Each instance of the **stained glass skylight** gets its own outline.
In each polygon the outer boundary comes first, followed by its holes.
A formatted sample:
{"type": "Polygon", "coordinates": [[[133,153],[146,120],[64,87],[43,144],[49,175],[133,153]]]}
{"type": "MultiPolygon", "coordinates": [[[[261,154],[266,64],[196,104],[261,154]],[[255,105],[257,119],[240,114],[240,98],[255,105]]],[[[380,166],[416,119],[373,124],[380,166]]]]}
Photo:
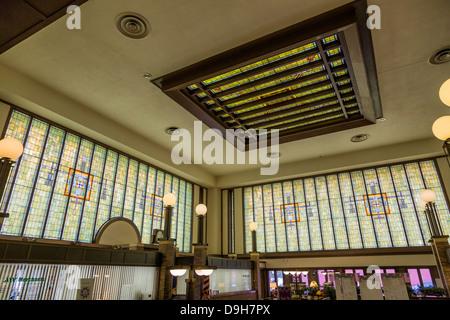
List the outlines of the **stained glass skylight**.
{"type": "Polygon", "coordinates": [[[352,118],[361,116],[356,95],[353,86],[353,80],[348,71],[349,59],[345,56],[341,41],[343,34],[335,34],[261,60],[187,86],[183,91],[204,110],[213,111],[225,128],[247,129],[277,128],[281,131],[310,125],[335,119],[340,119],[344,121],[349,118],[348,111],[352,112],[352,118]],[[327,103],[320,102],[327,98],[327,103]],[[275,112],[275,116],[270,115],[275,112]]]}
{"type": "Polygon", "coordinates": [[[339,9],[340,14],[331,13],[316,17],[318,19],[300,23],[202,61],[152,81],[165,93],[207,125],[224,133],[226,129],[250,129],[275,128],[280,130],[280,143],[291,141],[376,123],[376,118],[382,115],[370,34],[364,23],[367,18],[356,17],[355,4],[350,4],[339,9]],[[352,66],[352,59],[359,62],[352,66]]]}

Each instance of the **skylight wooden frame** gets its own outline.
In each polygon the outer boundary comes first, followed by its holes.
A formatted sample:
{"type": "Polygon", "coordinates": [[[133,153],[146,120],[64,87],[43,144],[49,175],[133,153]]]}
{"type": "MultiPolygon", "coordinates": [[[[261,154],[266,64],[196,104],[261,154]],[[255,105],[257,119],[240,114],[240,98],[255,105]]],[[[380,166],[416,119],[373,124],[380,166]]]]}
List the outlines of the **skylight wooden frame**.
{"type": "MultiPolygon", "coordinates": [[[[353,89],[353,95],[337,95],[335,100],[341,108],[343,118],[339,121],[325,117],[321,126],[316,123],[310,126],[303,125],[311,119],[296,120],[292,113],[294,109],[280,109],[289,104],[302,101],[303,97],[260,108],[254,111],[247,111],[246,117],[278,108],[278,116],[289,114],[289,121],[302,126],[297,129],[287,129],[280,131],[280,143],[287,142],[373,124],[382,114],[371,34],[366,25],[367,16],[366,11],[367,5],[366,1],[356,1],[331,11],[284,29],[162,77],[153,80],[154,84],[160,87],[162,91],[211,128],[219,129],[225,136],[225,129],[246,129],[259,128],[251,125],[251,121],[244,120],[236,113],[250,107],[261,104],[261,100],[252,102],[233,108],[224,108],[219,99],[220,95],[213,95],[209,90],[218,85],[225,85],[244,76],[252,76],[266,70],[315,54],[320,54],[321,60],[272,75],[272,79],[278,79],[293,73],[294,69],[308,70],[312,67],[325,66],[325,70],[316,74],[308,75],[289,84],[291,86],[328,75],[329,80],[310,84],[305,88],[316,89],[331,84],[330,94],[337,92],[337,79],[330,75],[338,71],[348,71],[339,81],[350,80],[350,84],[338,89],[353,89]],[[307,44],[313,42],[318,45],[313,50],[264,66],[218,82],[213,85],[201,85],[203,81],[307,44]],[[339,47],[342,51],[336,56],[328,59],[324,51],[339,47]],[[328,47],[320,40],[333,35],[338,35],[338,42],[332,42],[328,47]],[[331,62],[343,58],[346,63],[331,71],[329,67],[331,62]],[[354,57],[358,62],[363,61],[363,69],[355,70],[351,62],[354,57]],[[197,84],[198,89],[190,90],[186,87],[197,84]],[[214,105],[207,105],[206,101],[214,101],[214,105]],[[201,92],[205,97],[197,98],[201,92]],[[342,99],[351,99],[348,103],[342,99]],[[215,110],[220,106],[223,110],[215,110]]],[[[326,111],[333,99],[329,98],[322,101],[313,101],[300,106],[298,116],[313,116],[312,112],[303,113],[302,109],[313,106],[319,109],[322,102],[326,111]]],[[[246,95],[250,97],[287,86],[284,83],[246,95]]],[[[229,94],[250,87],[267,80],[261,79],[228,91],[229,94]]],[[[289,92],[266,98],[267,102],[293,94],[289,92]]],[[[266,128],[284,128],[272,120],[268,120],[273,127],[266,128]]],[[[320,92],[306,96],[310,98],[324,96],[320,92]]],[[[254,117],[260,121],[265,117],[260,115],[254,117]]],[[[237,102],[240,98],[232,98],[228,101],[237,102]]],[[[304,88],[300,88],[293,93],[303,92],[304,88]]]]}

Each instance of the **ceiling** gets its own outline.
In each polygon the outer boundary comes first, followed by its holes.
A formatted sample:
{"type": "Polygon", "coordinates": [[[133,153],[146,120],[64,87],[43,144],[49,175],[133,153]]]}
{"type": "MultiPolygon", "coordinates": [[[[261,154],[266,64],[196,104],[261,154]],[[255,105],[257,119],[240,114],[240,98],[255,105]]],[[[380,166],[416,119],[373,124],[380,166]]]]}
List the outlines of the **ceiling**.
{"type": "MultiPolygon", "coordinates": [[[[167,96],[161,90],[142,75],[147,72],[155,79],[325,12],[350,2],[346,0],[228,0],[151,0],[89,0],[81,6],[81,30],[68,30],[63,17],[0,55],[0,63],[56,91],[101,114],[170,152],[175,144],[165,132],[167,127],[181,127],[193,132],[195,117],[167,96]],[[118,31],[115,24],[116,17],[125,12],[139,13],[149,21],[151,28],[149,35],[143,39],[129,39],[118,31]]],[[[432,137],[431,126],[435,119],[450,112],[439,100],[438,91],[441,84],[450,77],[450,63],[437,66],[428,63],[428,59],[435,51],[450,44],[450,21],[447,14],[450,10],[450,0],[375,0],[367,2],[381,7],[381,29],[372,31],[373,41],[384,121],[367,126],[280,144],[281,164],[330,156],[403,143],[432,137]],[[370,136],[369,140],[359,143],[349,142],[352,136],[365,133],[370,136]]],[[[202,164],[203,168],[216,177],[260,167],[252,164],[218,165],[202,164]]]]}

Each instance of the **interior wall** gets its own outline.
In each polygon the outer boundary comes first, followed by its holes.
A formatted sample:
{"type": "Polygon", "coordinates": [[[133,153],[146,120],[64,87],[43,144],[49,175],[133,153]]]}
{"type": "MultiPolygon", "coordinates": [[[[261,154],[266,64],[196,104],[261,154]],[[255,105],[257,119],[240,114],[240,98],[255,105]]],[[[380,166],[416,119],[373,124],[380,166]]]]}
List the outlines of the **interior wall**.
{"type": "Polygon", "coordinates": [[[208,188],[207,197],[207,226],[206,224],[207,235],[206,233],[207,239],[206,239],[208,246],[208,254],[221,254],[222,250],[222,224],[221,217],[222,219],[221,200],[221,190],[217,188],[208,188]]]}
{"type": "Polygon", "coordinates": [[[260,259],[266,263],[266,269],[276,269],[299,268],[310,268],[321,267],[325,268],[346,267],[357,267],[366,268],[372,265],[383,267],[384,266],[435,266],[435,261],[432,254],[420,254],[415,255],[385,255],[363,256],[341,257],[332,257],[302,258],[266,259],[260,259]]]}
{"type": "MultiPolygon", "coordinates": [[[[215,176],[198,166],[186,164],[175,165],[172,163],[170,150],[166,149],[142,136],[83,105],[5,66],[0,63],[0,98],[10,103],[91,138],[136,157],[153,165],[206,187],[216,185],[215,176]]],[[[0,125],[4,127],[4,121],[0,125]]]]}
{"type": "Polygon", "coordinates": [[[331,156],[310,159],[296,162],[286,163],[281,159],[278,174],[271,176],[261,176],[259,168],[255,169],[217,177],[217,187],[222,188],[232,188],[283,180],[287,180],[307,176],[312,176],[341,171],[346,171],[355,169],[407,161],[435,157],[443,156],[442,142],[434,137],[425,139],[369,149],[331,156]]]}
{"type": "MultiPolygon", "coordinates": [[[[305,267],[316,267],[320,266],[325,267],[348,267],[357,266],[382,265],[408,266],[435,265],[435,261],[432,254],[425,254],[421,255],[406,255],[366,256],[344,257],[320,258],[304,258],[282,259],[266,259],[266,268],[305,267]]],[[[244,254],[245,239],[244,232],[244,216],[243,207],[242,188],[235,188],[234,191],[235,238],[236,248],[236,254],[244,254]]],[[[438,167],[446,194],[448,199],[448,192],[450,189],[450,167],[446,159],[441,157],[437,159],[438,167]]],[[[222,220],[223,225],[227,225],[227,221],[225,217],[227,211],[223,211],[224,213],[222,220]]],[[[226,232],[223,237],[222,241],[228,241],[228,232],[226,232]]],[[[302,173],[305,169],[302,167],[296,167],[302,173]]],[[[397,162],[393,160],[382,164],[387,164],[397,162]]],[[[338,168],[333,171],[326,170],[326,172],[335,172],[340,170],[338,168]]],[[[227,198],[224,196],[221,201],[226,202],[227,198]]],[[[361,168],[365,167],[360,164],[357,168],[361,168]]],[[[224,250],[223,255],[229,253],[224,250]]],[[[277,177],[275,181],[282,180],[277,177]]],[[[294,178],[290,175],[289,178],[294,178]]],[[[440,150],[442,155],[442,148],[440,150]]],[[[299,177],[300,175],[294,176],[299,177]]]]}
{"type": "Polygon", "coordinates": [[[3,132],[10,110],[10,106],[0,101],[0,132],[3,132]]]}

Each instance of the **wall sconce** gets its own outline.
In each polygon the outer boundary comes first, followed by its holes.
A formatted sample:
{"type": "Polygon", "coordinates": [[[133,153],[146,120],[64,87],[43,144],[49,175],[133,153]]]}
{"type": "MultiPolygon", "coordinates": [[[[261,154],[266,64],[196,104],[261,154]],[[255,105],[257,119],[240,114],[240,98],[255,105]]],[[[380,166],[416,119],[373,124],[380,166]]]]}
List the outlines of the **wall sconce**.
{"type": "Polygon", "coordinates": [[[210,276],[216,268],[217,267],[209,266],[199,266],[194,268],[195,273],[199,276],[210,276]]]}
{"type": "Polygon", "coordinates": [[[436,137],[444,142],[443,149],[450,167],[450,116],[443,116],[435,121],[432,127],[432,131],[433,133],[436,137]]]}
{"type": "Polygon", "coordinates": [[[165,207],[166,212],[165,214],[164,235],[164,240],[168,240],[170,239],[171,227],[172,209],[176,202],[176,197],[173,193],[169,193],[164,195],[163,199],[163,203],[165,207]]]}
{"type": "Polygon", "coordinates": [[[250,231],[251,229],[252,241],[252,253],[256,253],[257,252],[256,245],[256,231],[258,227],[257,223],[253,221],[249,225],[250,231]]]}
{"type": "Polygon", "coordinates": [[[197,240],[199,244],[203,244],[204,232],[204,218],[206,214],[207,210],[207,209],[206,205],[202,204],[198,204],[195,210],[197,215],[199,219],[198,238],[198,240],[197,240]]]}
{"type": "Polygon", "coordinates": [[[177,268],[171,269],[169,270],[172,276],[179,277],[177,276],[182,276],[186,273],[188,269],[179,267],[175,267],[177,268]]]}
{"type": "MultiPolygon", "coordinates": [[[[24,148],[21,142],[14,138],[8,137],[0,140],[0,203],[3,198],[3,196],[12,168],[15,164],[17,159],[23,154],[24,148]]],[[[3,223],[3,219],[9,217],[9,213],[0,213],[0,230],[3,223]]]]}
{"type": "Polygon", "coordinates": [[[171,275],[176,277],[183,276],[189,270],[189,275],[187,279],[185,279],[187,287],[186,290],[186,300],[193,300],[194,296],[194,291],[193,293],[194,285],[196,280],[193,275],[193,271],[200,276],[210,276],[217,267],[213,266],[194,266],[191,265],[187,266],[173,266],[169,268],[171,275]]]}
{"type": "Polygon", "coordinates": [[[446,105],[450,107],[450,79],[444,82],[444,83],[441,87],[439,92],[439,96],[442,102],[446,105]]]}
{"type": "Polygon", "coordinates": [[[440,223],[435,204],[436,195],[434,191],[430,190],[423,190],[420,194],[420,199],[419,206],[423,208],[430,230],[431,236],[436,237],[443,236],[443,232],[440,223]]]}
{"type": "MultiPolygon", "coordinates": [[[[433,134],[440,140],[444,141],[443,149],[446,156],[447,161],[450,167],[450,116],[443,116],[435,121],[432,127],[433,134]]],[[[442,102],[446,105],[450,107],[450,79],[447,79],[441,87],[439,91],[439,96],[442,102]]]]}

